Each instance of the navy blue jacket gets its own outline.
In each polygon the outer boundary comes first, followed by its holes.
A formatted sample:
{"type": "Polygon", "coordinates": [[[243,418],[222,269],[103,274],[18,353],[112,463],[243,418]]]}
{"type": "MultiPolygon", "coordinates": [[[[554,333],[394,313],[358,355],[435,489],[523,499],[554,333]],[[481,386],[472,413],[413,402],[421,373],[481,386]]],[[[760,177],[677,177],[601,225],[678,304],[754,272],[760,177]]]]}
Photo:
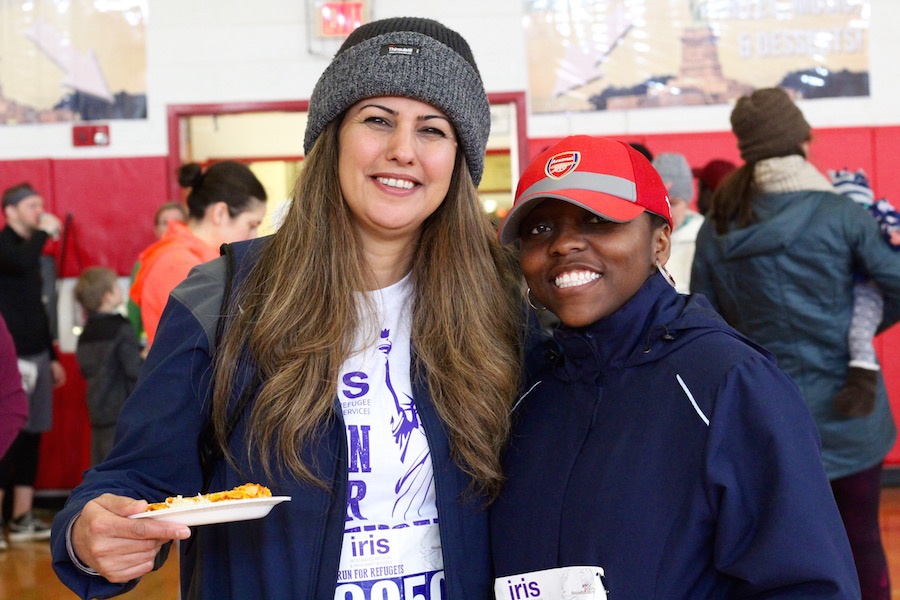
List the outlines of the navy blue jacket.
{"type": "Polygon", "coordinates": [[[624,307],[584,330],[561,328],[543,349],[514,415],[514,434],[504,461],[509,483],[491,512],[492,560],[498,577],[562,566],[587,565],[603,567],[609,596],[618,600],[741,598],[857,598],[860,594],[850,547],[822,465],[817,430],[795,384],[776,367],[772,356],[727,326],[703,298],[679,295],[658,275],[654,275],[624,307]]]}
{"type": "MultiPolygon", "coordinates": [[[[137,387],[122,411],[116,434],[116,444],[105,462],[89,471],[54,521],[52,542],[53,566],[61,580],[83,598],[107,597],[127,591],[137,583],[113,584],[100,577],[84,574],[70,561],[65,545],[65,528],[88,501],[105,492],[157,501],[171,495],[196,493],[203,485],[197,443],[209,415],[211,352],[220,309],[225,269],[221,259],[199,266],[172,294],[137,387]]],[[[302,449],[307,464],[318,466],[317,474],[327,485],[327,489],[296,481],[291,476],[266,477],[244,443],[245,419],[240,420],[231,438],[230,450],[239,463],[240,474],[221,461],[217,463],[209,489],[227,489],[249,481],[263,483],[276,495],[290,495],[292,500],[278,505],[263,519],[194,528],[191,540],[181,544],[192,555],[198,549],[199,566],[193,569],[182,561],[182,597],[334,600],[347,506],[347,440],[339,404],[335,398],[335,410],[323,432],[321,443],[302,449]],[[192,576],[196,583],[189,591],[192,576]]],[[[427,433],[433,462],[446,585],[446,598],[485,599],[492,597],[487,515],[483,498],[461,499],[471,481],[451,459],[447,436],[426,388],[414,379],[414,393],[418,413],[427,433]]],[[[237,245],[238,281],[252,257],[241,265],[240,258],[261,241],[237,245]]],[[[242,367],[236,375],[236,388],[243,388],[252,378],[252,370],[242,367]]]]}

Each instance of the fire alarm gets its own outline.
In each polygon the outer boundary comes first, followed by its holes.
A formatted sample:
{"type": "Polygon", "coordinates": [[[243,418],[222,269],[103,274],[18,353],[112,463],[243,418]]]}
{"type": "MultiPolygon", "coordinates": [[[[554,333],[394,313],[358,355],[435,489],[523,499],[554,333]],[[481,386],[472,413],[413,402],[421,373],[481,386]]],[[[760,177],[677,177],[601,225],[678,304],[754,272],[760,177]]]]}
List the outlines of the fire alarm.
{"type": "Polygon", "coordinates": [[[73,127],[73,146],[108,146],[110,142],[109,129],[109,125],[77,125],[73,127]]]}

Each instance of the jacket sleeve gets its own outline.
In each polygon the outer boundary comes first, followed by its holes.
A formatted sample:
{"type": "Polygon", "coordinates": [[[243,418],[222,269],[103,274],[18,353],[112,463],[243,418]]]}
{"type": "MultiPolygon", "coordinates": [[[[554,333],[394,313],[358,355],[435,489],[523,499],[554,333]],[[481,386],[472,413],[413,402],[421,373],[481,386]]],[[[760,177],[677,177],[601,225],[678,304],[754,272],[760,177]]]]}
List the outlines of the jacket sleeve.
{"type": "Polygon", "coordinates": [[[180,283],[186,279],[192,268],[200,264],[199,259],[190,252],[179,248],[173,248],[169,253],[161,257],[150,266],[143,283],[140,304],[142,323],[147,336],[147,344],[151,346],[154,342],[163,312],[168,303],[169,295],[180,283]]]}
{"type": "Polygon", "coordinates": [[[120,339],[116,345],[117,357],[118,362],[126,376],[132,383],[136,381],[139,376],[143,362],[141,355],[141,348],[130,322],[124,323],[119,333],[120,339]]]}
{"type": "Polygon", "coordinates": [[[158,502],[169,495],[198,493],[202,483],[198,450],[198,437],[208,417],[208,404],[205,400],[210,387],[210,353],[207,335],[193,313],[178,301],[171,301],[162,318],[158,337],[144,365],[136,388],[123,407],[117,426],[114,447],[105,461],[87,472],[81,484],[73,491],[64,507],[54,519],[51,549],[54,569],[61,581],[82,598],[107,597],[129,591],[138,581],[114,585],[101,577],[89,575],[78,569],[71,561],[66,546],[66,529],[87,502],[105,493],[158,502]]]}
{"type": "Polygon", "coordinates": [[[900,253],[892,249],[884,239],[877,222],[864,209],[852,203],[848,203],[845,216],[842,220],[848,240],[852,247],[855,266],[874,281],[882,292],[884,299],[884,316],[878,331],[883,331],[900,320],[900,253]]]}
{"type": "Polygon", "coordinates": [[[0,459],[4,455],[26,422],[28,414],[28,397],[22,386],[22,378],[19,370],[14,342],[4,320],[0,316],[0,459]]]}
{"type": "Polygon", "coordinates": [[[711,257],[714,250],[713,227],[711,219],[706,219],[700,229],[698,233],[695,245],[695,254],[691,269],[690,290],[692,294],[703,294],[717,312],[719,308],[712,277],[711,257]]]}
{"type": "Polygon", "coordinates": [[[738,579],[735,598],[765,597],[769,598],[842,599],[859,597],[858,579],[845,530],[820,458],[821,443],[813,420],[795,384],[769,360],[759,357],[740,362],[731,369],[720,389],[711,423],[707,460],[707,495],[716,515],[715,560],[717,569],[738,579]]]}

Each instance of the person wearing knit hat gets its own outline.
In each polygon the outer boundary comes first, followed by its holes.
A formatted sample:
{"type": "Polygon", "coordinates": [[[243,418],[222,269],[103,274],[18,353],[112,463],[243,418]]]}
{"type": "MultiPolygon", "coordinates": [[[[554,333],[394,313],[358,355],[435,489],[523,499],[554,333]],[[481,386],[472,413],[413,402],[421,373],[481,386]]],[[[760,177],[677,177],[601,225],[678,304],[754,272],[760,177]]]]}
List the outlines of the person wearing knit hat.
{"type": "MultiPolygon", "coordinates": [[[[880,289],[862,273],[858,273],[853,291],[854,299],[853,315],[848,331],[849,358],[846,382],[834,397],[835,410],[847,416],[866,416],[875,409],[879,367],[873,341],[883,317],[883,295],[880,289]]],[[[844,169],[827,171],[829,178],[836,190],[863,208],[873,216],[883,231],[889,224],[889,211],[893,212],[895,224],[900,216],[885,198],[876,203],[866,172],[860,169],[854,172],[844,169]]],[[[894,244],[889,236],[883,236],[891,249],[897,252],[900,248],[900,234],[894,244]]]]}
{"type": "Polygon", "coordinates": [[[767,158],[798,154],[805,155],[802,149],[804,143],[810,140],[811,127],[799,109],[784,90],[777,88],[763,88],[755,91],[748,96],[741,97],[737,102],[730,117],[733,132],[738,140],[738,147],[745,162],[754,163],[767,158]]]}
{"type": "Polygon", "coordinates": [[[847,537],[821,461],[815,424],[795,384],[776,364],[772,355],[724,323],[703,297],[679,294],[666,276],[672,223],[665,181],[642,155],[622,141],[583,135],[569,136],[538,155],[523,171],[512,208],[498,230],[500,241],[518,246],[520,264],[534,309],[553,313],[562,321],[551,336],[528,351],[523,393],[513,409],[513,430],[504,459],[507,483],[491,509],[490,522],[496,598],[613,598],[617,600],[770,598],[835,600],[858,597],[858,582],[847,537]]]}
{"type": "Polygon", "coordinates": [[[490,130],[490,106],[480,75],[469,45],[459,34],[433,20],[417,18],[392,18],[364,25],[350,34],[316,84],[310,102],[307,127],[304,139],[304,150],[308,154],[326,126],[359,100],[380,96],[399,96],[416,99],[440,109],[453,125],[474,183],[478,186],[483,172],[485,151],[490,130]]]}
{"type": "Polygon", "coordinates": [[[852,369],[848,336],[857,306],[854,285],[857,270],[865,273],[883,292],[884,318],[876,325],[881,331],[900,319],[900,262],[881,237],[879,229],[866,211],[836,191],[830,181],[807,159],[811,136],[809,123],[787,93],[777,88],[761,89],[736,101],[730,120],[744,164],[723,181],[714,196],[712,210],[698,234],[691,278],[691,292],[704,295],[732,326],[775,354],[779,365],[793,377],[817,423],[822,443],[822,460],[847,530],[864,599],[890,597],[888,570],[878,524],[882,465],[897,436],[880,370],[852,369]],[[841,391],[853,382],[860,383],[849,396],[841,391]]]}
{"type": "Polygon", "coordinates": [[[690,208],[694,195],[693,173],[683,154],[666,152],[658,154],[652,161],[654,168],[658,171],[668,190],[673,219],[672,248],[667,268],[676,283],[676,289],[681,293],[689,293],[690,289],[689,282],[695,247],[696,236],[704,220],[703,216],[690,208]]]}
{"type": "Polygon", "coordinates": [[[304,141],[305,158],[282,226],[270,237],[224,246],[223,257],[199,266],[172,292],[137,387],[117,424],[117,443],[106,462],[89,472],[55,520],[52,547],[56,574],[82,597],[111,597],[132,587],[169,540],[181,539],[182,597],[245,598],[429,597],[486,600],[493,598],[486,505],[497,495],[504,480],[500,461],[520,380],[523,323],[518,274],[511,251],[501,246],[477,193],[490,126],[490,106],[471,48],[461,34],[432,19],[400,16],[364,24],[348,37],[313,87],[304,141]],[[169,521],[165,510],[150,513],[139,530],[129,516],[144,517],[148,501],[225,489],[249,480],[269,488],[265,518],[235,513],[222,519],[256,519],[190,530],[190,513],[169,521]]]}

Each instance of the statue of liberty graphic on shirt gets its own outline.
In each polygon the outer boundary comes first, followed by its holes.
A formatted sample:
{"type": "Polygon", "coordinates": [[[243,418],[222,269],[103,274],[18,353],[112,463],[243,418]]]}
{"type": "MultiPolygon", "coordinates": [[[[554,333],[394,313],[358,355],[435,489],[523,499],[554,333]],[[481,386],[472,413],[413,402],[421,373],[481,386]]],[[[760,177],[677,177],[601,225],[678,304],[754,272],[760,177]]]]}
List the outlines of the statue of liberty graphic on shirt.
{"type": "Polygon", "coordinates": [[[393,516],[398,517],[414,517],[424,502],[432,481],[427,441],[419,420],[415,404],[412,397],[405,393],[399,396],[392,384],[390,374],[390,353],[392,346],[389,329],[383,329],[380,335],[382,341],[377,348],[385,355],[385,383],[393,400],[396,413],[391,418],[392,433],[399,450],[401,463],[407,468],[395,485],[396,500],[393,509],[393,516]]]}

